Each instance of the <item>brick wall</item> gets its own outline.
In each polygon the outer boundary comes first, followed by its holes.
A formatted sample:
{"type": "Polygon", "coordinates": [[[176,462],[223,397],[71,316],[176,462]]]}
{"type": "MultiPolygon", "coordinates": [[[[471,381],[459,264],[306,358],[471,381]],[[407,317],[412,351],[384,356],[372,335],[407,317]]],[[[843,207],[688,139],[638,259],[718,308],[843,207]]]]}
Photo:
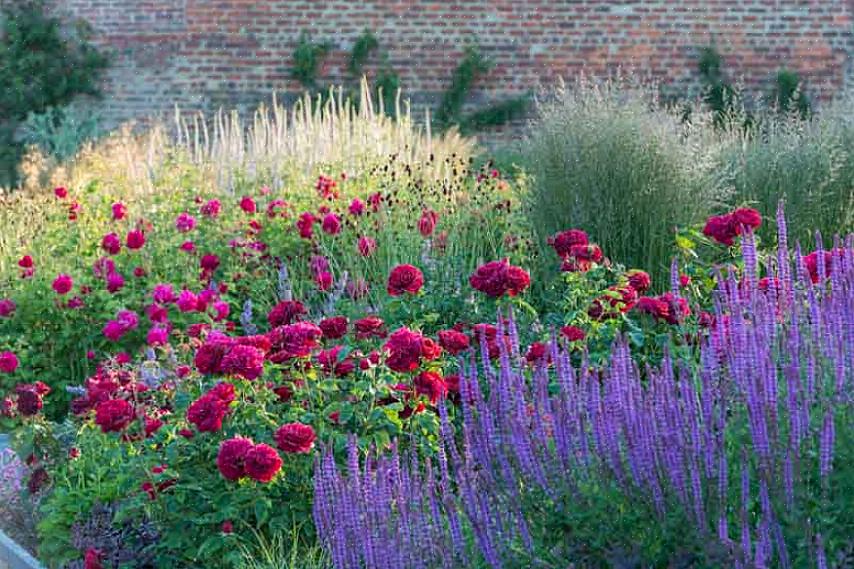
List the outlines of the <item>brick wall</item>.
{"type": "Polygon", "coordinates": [[[105,83],[106,102],[101,105],[110,123],[172,111],[176,102],[184,108],[210,110],[220,105],[244,107],[269,97],[272,92],[296,93],[300,86],[289,77],[292,55],[300,31],[309,29],[314,39],[331,41],[334,47],[320,74],[326,84],[345,79],[347,54],[357,36],[366,28],[372,30],[388,53],[406,94],[419,104],[437,101],[461,55],[465,40],[476,40],[497,65],[480,86],[480,97],[486,99],[524,92],[560,77],[570,79],[581,72],[602,76],[624,67],[684,89],[696,84],[696,48],[715,41],[734,80],[742,77],[749,87],[766,90],[775,71],[783,65],[801,72],[812,94],[825,98],[854,82],[854,0],[452,0],[52,0],[56,10],[68,18],[85,18],[95,29],[95,40],[113,53],[113,64],[105,83]]]}

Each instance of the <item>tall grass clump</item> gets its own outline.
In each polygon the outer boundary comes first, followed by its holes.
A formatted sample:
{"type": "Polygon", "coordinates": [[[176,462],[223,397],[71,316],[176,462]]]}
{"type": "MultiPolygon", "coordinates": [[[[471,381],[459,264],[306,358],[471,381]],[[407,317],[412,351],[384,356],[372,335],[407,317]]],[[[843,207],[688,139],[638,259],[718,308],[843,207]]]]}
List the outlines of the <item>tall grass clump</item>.
{"type": "Polygon", "coordinates": [[[644,267],[664,282],[675,227],[689,225],[703,219],[724,197],[710,174],[719,145],[709,114],[698,111],[692,114],[692,121],[684,124],[681,115],[661,107],[653,91],[620,82],[594,83],[582,80],[571,86],[560,84],[553,92],[537,101],[536,114],[523,150],[525,162],[533,178],[528,207],[531,224],[542,245],[552,233],[572,227],[582,228],[594,236],[610,255],[633,267],[644,267]]]}
{"type": "MultiPolygon", "coordinates": [[[[854,99],[836,101],[810,120],[804,120],[794,111],[787,114],[769,114],[758,118],[752,127],[737,134],[721,157],[721,163],[715,170],[719,179],[718,183],[732,188],[734,202],[749,202],[767,218],[773,220],[774,209],[781,198],[786,201],[788,211],[798,212],[789,228],[792,238],[809,243],[815,230],[828,234],[838,231],[846,233],[854,229],[854,117],[854,99]]],[[[773,237],[775,227],[771,222],[760,232],[763,237],[773,237]]]]}
{"type": "Polygon", "coordinates": [[[367,82],[363,81],[359,98],[355,101],[345,97],[342,89],[331,89],[327,97],[305,95],[291,105],[282,104],[274,96],[270,104],[262,104],[248,118],[235,111],[220,110],[212,115],[182,113],[177,107],[172,122],[157,122],[142,130],[126,125],[98,142],[84,147],[75,157],[59,165],[40,157],[38,149],[32,149],[21,167],[25,186],[35,190],[50,184],[77,188],[107,183],[116,198],[162,190],[172,191],[179,185],[205,190],[232,193],[262,184],[281,191],[313,183],[319,173],[359,175],[387,162],[390,155],[395,157],[393,170],[432,183],[447,182],[453,176],[458,161],[466,161],[474,152],[474,141],[452,130],[439,134],[431,132],[429,117],[420,122],[413,116],[409,104],[397,94],[394,108],[388,112],[382,99],[375,101],[367,82]]]}

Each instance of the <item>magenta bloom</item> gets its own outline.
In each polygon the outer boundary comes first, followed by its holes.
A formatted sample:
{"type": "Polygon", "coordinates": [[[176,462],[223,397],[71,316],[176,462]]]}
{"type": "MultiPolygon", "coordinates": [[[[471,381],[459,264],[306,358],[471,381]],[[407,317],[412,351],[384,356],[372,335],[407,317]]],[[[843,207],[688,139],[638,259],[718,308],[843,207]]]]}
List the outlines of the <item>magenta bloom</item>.
{"type": "Polygon", "coordinates": [[[360,216],[364,214],[365,210],[365,203],[358,198],[354,198],[351,202],[348,209],[351,214],[355,216],[360,216]]]}
{"type": "Polygon", "coordinates": [[[247,455],[255,446],[251,440],[239,436],[222,442],[220,446],[217,458],[217,466],[222,476],[228,480],[233,481],[238,480],[246,475],[245,466],[245,462],[247,455]]]}
{"type": "Polygon", "coordinates": [[[117,292],[124,286],[125,282],[124,278],[120,273],[112,272],[107,275],[106,279],[106,283],[108,292],[113,293],[117,292]]]}
{"type": "Polygon", "coordinates": [[[196,225],[196,221],[194,217],[184,211],[183,213],[179,214],[175,222],[175,226],[178,231],[182,233],[188,232],[194,229],[196,225]]]}
{"type": "Polygon", "coordinates": [[[17,357],[13,352],[9,351],[0,352],[0,372],[9,374],[14,373],[17,368],[19,364],[17,357]]]}
{"type": "Polygon", "coordinates": [[[229,350],[222,359],[220,365],[222,372],[228,375],[236,376],[251,380],[255,380],[263,374],[263,367],[265,356],[263,351],[252,346],[246,345],[236,345],[229,350]]]}
{"type": "Polygon", "coordinates": [[[197,296],[191,290],[183,289],[179,295],[176,304],[181,312],[191,312],[195,310],[198,302],[197,296]]]}
{"type": "Polygon", "coordinates": [[[121,220],[125,217],[127,213],[127,209],[125,205],[121,202],[117,202],[112,204],[112,216],[113,220],[121,220]]]}
{"type": "Polygon", "coordinates": [[[169,333],[167,328],[160,326],[153,326],[148,332],[146,336],[146,341],[149,346],[161,346],[169,343],[169,333]]]}
{"type": "Polygon", "coordinates": [[[275,433],[274,438],[279,449],[289,454],[308,453],[313,448],[316,437],[315,431],[311,426],[297,422],[282,425],[275,433]]]}
{"type": "Polygon", "coordinates": [[[66,294],[72,290],[73,284],[73,280],[69,275],[65,274],[59,274],[53,282],[52,285],[53,290],[58,294],[62,295],[66,294]]]}
{"type": "Polygon", "coordinates": [[[201,214],[205,216],[210,218],[214,218],[218,216],[221,209],[221,205],[220,201],[216,199],[212,199],[203,205],[200,209],[201,214]]]}
{"type": "Polygon", "coordinates": [[[102,239],[101,245],[103,250],[111,255],[115,255],[119,253],[121,248],[121,242],[120,238],[117,234],[113,233],[107,233],[102,239]]]}
{"type": "Polygon", "coordinates": [[[333,213],[328,213],[323,219],[322,224],[322,228],[325,233],[332,235],[337,235],[341,230],[341,223],[339,217],[333,213]]]}
{"type": "Polygon", "coordinates": [[[133,230],[127,233],[126,240],[126,245],[129,249],[133,250],[137,250],[143,247],[146,240],[143,231],[139,230],[133,230]]]}
{"type": "Polygon", "coordinates": [[[14,302],[10,299],[0,299],[0,318],[5,318],[9,317],[15,312],[16,306],[14,302]]]}
{"type": "Polygon", "coordinates": [[[240,208],[247,214],[253,214],[257,211],[257,206],[254,200],[250,197],[244,196],[241,200],[239,204],[240,208]]]}
{"type": "Polygon", "coordinates": [[[162,305],[174,303],[177,300],[172,285],[167,283],[155,284],[152,295],[154,302],[162,305]]]}

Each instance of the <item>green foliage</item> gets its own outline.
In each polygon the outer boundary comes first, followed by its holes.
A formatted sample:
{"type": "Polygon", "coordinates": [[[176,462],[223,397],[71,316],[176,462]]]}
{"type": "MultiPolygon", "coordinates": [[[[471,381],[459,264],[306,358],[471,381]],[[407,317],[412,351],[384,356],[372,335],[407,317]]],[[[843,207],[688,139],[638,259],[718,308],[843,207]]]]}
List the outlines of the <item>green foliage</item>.
{"type": "Polygon", "coordinates": [[[739,94],[726,77],[722,69],[723,59],[714,45],[701,48],[698,60],[698,69],[703,89],[703,101],[714,114],[715,125],[719,127],[724,126],[740,109],[741,103],[739,94]]]}
{"type": "Polygon", "coordinates": [[[796,71],[784,69],[780,69],[775,78],[775,83],[771,98],[773,106],[783,113],[794,113],[804,119],[810,116],[812,109],[810,98],[803,91],[800,76],[796,71]]]}
{"type": "Polygon", "coordinates": [[[374,86],[383,103],[383,109],[386,115],[390,116],[394,116],[398,91],[400,90],[400,80],[398,75],[389,64],[386,56],[386,60],[379,70],[374,81],[374,86]]]}
{"type": "Polygon", "coordinates": [[[0,86],[0,139],[0,186],[14,183],[16,176],[14,169],[20,156],[21,146],[15,139],[16,127],[31,113],[43,113],[50,107],[62,106],[81,94],[98,96],[98,82],[108,63],[107,57],[95,49],[89,42],[89,32],[85,25],[79,25],[73,35],[67,37],[58,19],[47,15],[42,0],[11,0],[0,4],[0,26],[0,86]]]}
{"type": "Polygon", "coordinates": [[[525,115],[529,108],[531,103],[530,95],[523,95],[494,103],[486,108],[475,111],[463,117],[460,123],[460,128],[463,133],[468,133],[480,130],[486,127],[497,126],[513,121],[525,115]]]}
{"type": "Polygon", "coordinates": [[[357,39],[352,48],[348,64],[348,68],[353,79],[358,80],[363,73],[363,68],[371,54],[378,49],[379,43],[376,37],[370,30],[366,29],[357,39]]]}
{"type": "Polygon", "coordinates": [[[293,55],[293,67],[291,73],[292,77],[301,83],[306,90],[313,91],[317,85],[317,75],[322,62],[324,58],[328,53],[331,48],[331,42],[314,42],[307,31],[303,31],[300,36],[293,55]]]}
{"type": "Polygon", "coordinates": [[[52,156],[60,160],[66,160],[75,155],[80,147],[85,142],[95,140],[99,135],[99,117],[97,113],[83,111],[70,105],[63,107],[50,107],[43,113],[30,113],[25,121],[20,125],[20,134],[24,143],[38,146],[46,155],[52,156]]]}
{"type": "Polygon", "coordinates": [[[492,69],[493,63],[485,57],[476,45],[471,44],[466,46],[463,57],[452,75],[449,86],[445,91],[435,115],[435,122],[443,128],[459,122],[463,105],[475,83],[492,69]]]}

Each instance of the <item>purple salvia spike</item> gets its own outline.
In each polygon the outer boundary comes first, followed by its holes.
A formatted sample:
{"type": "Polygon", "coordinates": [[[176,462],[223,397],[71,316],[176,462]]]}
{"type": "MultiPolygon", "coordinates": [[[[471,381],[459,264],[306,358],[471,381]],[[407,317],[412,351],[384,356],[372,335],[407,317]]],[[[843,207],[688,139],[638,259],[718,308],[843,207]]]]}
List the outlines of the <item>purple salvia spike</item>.
{"type": "Polygon", "coordinates": [[[679,269],[677,259],[674,257],[672,260],[670,270],[670,278],[671,292],[676,298],[680,297],[680,284],[679,269]]]}
{"type": "Polygon", "coordinates": [[[828,569],[828,567],[825,550],[824,543],[821,533],[816,533],[816,563],[817,569],[828,569]]]}
{"type": "Polygon", "coordinates": [[[819,448],[819,472],[822,479],[826,479],[830,472],[832,467],[833,452],[835,433],[833,410],[829,409],[826,413],[820,435],[819,448]]]}
{"type": "Polygon", "coordinates": [[[748,562],[752,557],[751,532],[749,522],[750,481],[746,451],[742,451],[741,498],[742,496],[741,513],[741,543],[743,559],[748,562]]]}
{"type": "Polygon", "coordinates": [[[754,294],[756,290],[757,280],[757,255],[754,235],[748,227],[742,235],[741,244],[742,255],[744,262],[745,283],[749,294],[754,294]]]}
{"type": "Polygon", "coordinates": [[[827,276],[825,263],[823,262],[824,254],[821,233],[817,231],[815,237],[816,248],[815,250],[818,258],[817,267],[817,272],[820,283],[824,284],[827,276]]]}

